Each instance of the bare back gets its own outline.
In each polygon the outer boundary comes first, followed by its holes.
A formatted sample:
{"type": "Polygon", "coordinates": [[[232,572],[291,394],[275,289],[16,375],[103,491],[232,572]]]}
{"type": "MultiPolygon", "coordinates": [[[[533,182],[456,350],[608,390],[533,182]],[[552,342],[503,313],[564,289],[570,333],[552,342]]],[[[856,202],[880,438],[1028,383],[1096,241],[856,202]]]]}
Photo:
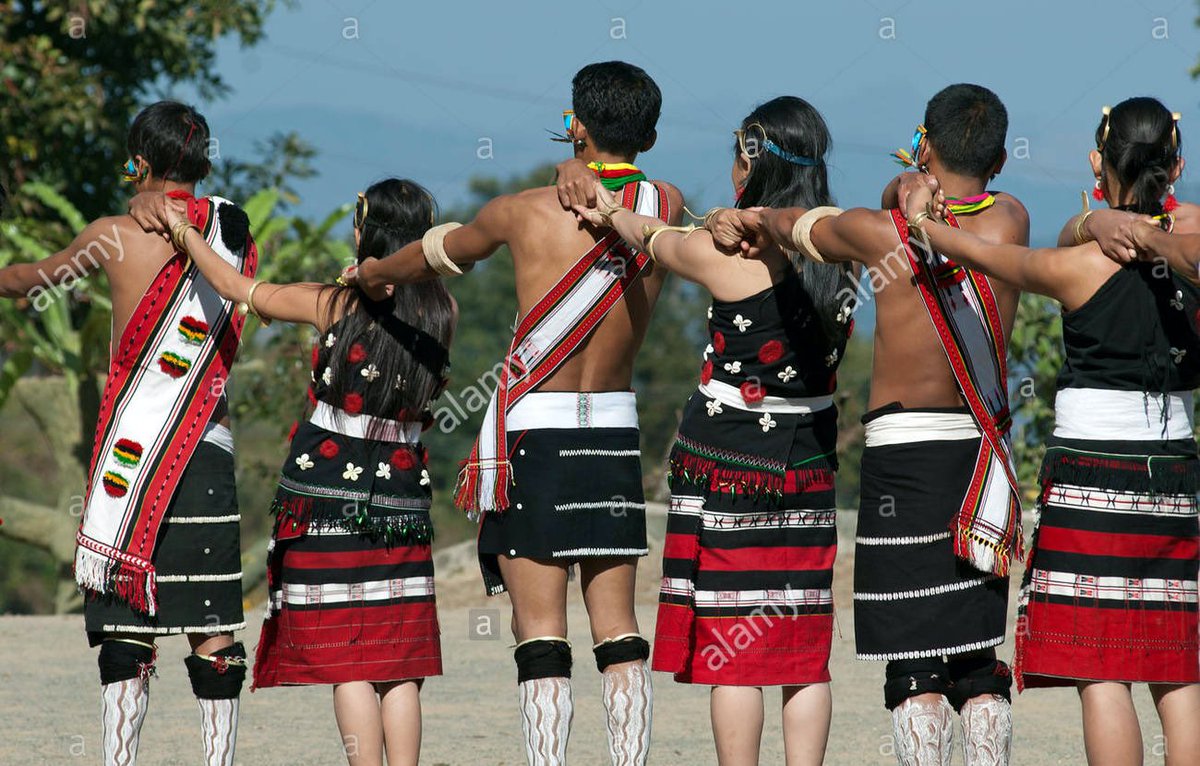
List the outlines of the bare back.
{"type": "MultiPolygon", "coordinates": [[[[103,267],[108,279],[112,304],[112,334],[110,349],[115,350],[141,300],[162,269],[175,253],[174,247],[158,234],[145,232],[128,214],[96,220],[90,227],[97,227],[93,241],[98,242],[101,248],[91,248],[92,259],[103,267]]],[[[227,406],[223,398],[213,415],[213,420],[228,424],[227,406]]]]}
{"type": "MultiPolygon", "coordinates": [[[[526,191],[514,196],[510,209],[513,213],[508,243],[513,256],[520,316],[525,316],[536,304],[604,234],[604,230],[580,223],[572,213],[563,209],[553,188],[547,187],[526,191]]],[[[633,283],[581,348],[539,388],[544,391],[625,391],[631,388],[633,363],[643,341],[667,272],[651,264],[641,278],[633,283]]],[[[677,209],[676,200],[672,200],[672,210],[677,209]]]]}
{"type": "MultiPolygon", "coordinates": [[[[867,279],[873,291],[877,310],[871,390],[869,408],[874,409],[897,401],[909,408],[932,407],[958,407],[964,404],[947,358],[913,279],[911,268],[888,211],[873,211],[873,239],[878,241],[877,255],[864,254],[867,279]]],[[[960,228],[991,242],[1028,244],[1028,220],[1019,202],[1007,195],[997,195],[997,204],[977,214],[959,217],[960,228]]],[[[1006,342],[1010,339],[1020,296],[1019,291],[1004,282],[991,278],[1001,316],[1006,342]]]]}

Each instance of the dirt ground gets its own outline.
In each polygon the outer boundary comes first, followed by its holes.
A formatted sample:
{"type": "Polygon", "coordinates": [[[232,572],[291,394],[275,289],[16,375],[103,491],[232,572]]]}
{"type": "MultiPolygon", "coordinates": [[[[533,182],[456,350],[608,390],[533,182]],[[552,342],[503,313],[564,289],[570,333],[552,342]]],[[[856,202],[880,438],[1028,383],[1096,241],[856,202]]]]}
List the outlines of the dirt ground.
{"type": "MultiPolygon", "coordinates": [[[[425,720],[423,763],[437,765],[522,766],[524,759],[516,701],[507,600],[483,598],[469,544],[438,553],[438,591],[445,676],[429,680],[422,695],[425,720]]],[[[95,652],[87,648],[80,616],[63,617],[0,617],[0,764],[100,764],[99,699],[95,652]]],[[[853,619],[849,596],[853,514],[845,514],[836,583],[839,608],[832,660],[834,716],[826,764],[870,766],[896,763],[890,748],[890,720],[882,705],[882,664],[857,662],[853,656],[853,619]]],[[[244,695],[236,763],[248,766],[343,763],[327,688],[267,689],[244,695]]],[[[151,709],[142,734],[139,763],[148,766],[202,764],[198,716],[183,664],[187,644],[181,637],[160,641],[159,677],[152,682],[151,709]]],[[[1083,763],[1078,701],[1070,690],[1035,690],[1016,699],[1014,764],[1033,766],[1083,763]]],[[[652,764],[715,764],[708,721],[707,688],[676,684],[668,675],[656,674],[652,764]]],[[[574,683],[576,712],[569,752],[572,764],[599,766],[608,762],[599,692],[600,680],[589,657],[578,651],[574,683]]],[[[652,631],[660,551],[657,546],[646,561],[639,597],[639,618],[644,631],[652,631]]],[[[783,763],[777,691],[769,690],[761,763],[783,763]]],[[[1139,688],[1136,698],[1142,717],[1148,764],[1162,763],[1160,730],[1147,692],[1139,688]]],[[[577,647],[589,647],[586,616],[576,593],[570,611],[570,638],[577,647]]],[[[243,638],[253,647],[257,640],[261,608],[255,605],[248,614],[251,624],[243,638]]],[[[661,541],[662,519],[652,520],[652,540],[661,541]]],[[[999,649],[1003,658],[1011,656],[1011,641],[999,649]]]]}

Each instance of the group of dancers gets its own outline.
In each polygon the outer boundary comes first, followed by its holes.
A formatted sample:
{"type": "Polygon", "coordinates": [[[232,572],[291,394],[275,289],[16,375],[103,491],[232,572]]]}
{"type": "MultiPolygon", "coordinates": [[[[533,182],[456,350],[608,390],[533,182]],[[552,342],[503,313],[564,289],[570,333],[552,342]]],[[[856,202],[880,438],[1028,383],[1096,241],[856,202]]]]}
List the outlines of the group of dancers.
{"type": "Polygon", "coordinates": [[[734,132],[732,183],[736,203],[683,227],[683,196],[633,164],[654,145],[662,93],[643,69],[613,60],[578,71],[560,140],[573,148],[554,186],[493,198],[471,222],[437,224],[433,197],[413,181],[384,179],[358,195],[353,222],[358,261],[331,284],[257,282],[258,252],[244,212],[222,198],[193,196],[208,167],[208,124],[191,106],[161,101],[140,113],[129,131],[130,214],[93,221],[67,249],[43,261],[0,268],[0,296],[19,298],[47,283],[103,268],[112,291],[113,339],[75,565],[90,643],[99,646],[105,763],[134,763],[160,635],[188,635],[187,671],[200,706],[206,763],[232,765],[247,653],[233,633],[243,627],[233,449],[224,387],[247,315],[316,327],[306,419],[294,429],[272,510],[267,613],[252,669],[254,687],[327,683],[350,765],[418,762],[423,679],[442,673],[430,540],[431,485],[420,435],[444,386],[458,307],[443,285],[506,245],[513,254],[519,317],[496,390],[456,486],[456,505],[480,518],[478,553],[486,592],[511,597],[522,733],[529,764],[565,764],[573,707],[566,607],[570,569],[577,565],[603,691],[612,764],[645,764],[651,748],[652,669],[708,687],[718,763],[757,764],[764,716],[763,687],[780,687],[787,764],[822,763],[830,726],[838,418],[833,396],[865,276],[877,311],[854,564],[854,632],[858,658],[886,662],[883,687],[899,764],[950,764],[957,713],[967,766],[1007,765],[1012,742],[1011,685],[1077,687],[1090,764],[1142,763],[1142,739],[1129,685],[1148,682],[1162,722],[1167,764],[1200,763],[1200,671],[1198,481],[1191,392],[1200,382],[1200,208],[1175,201],[1172,184],[1183,170],[1178,116],[1150,97],[1105,107],[1090,157],[1098,206],[1066,222],[1058,248],[1028,249],[1029,213],[1015,197],[987,189],[1005,165],[1006,109],[994,92],[974,84],[951,85],[934,96],[901,162],[913,166],[884,189],[880,210],[834,208],[827,177],[828,129],[818,110],[799,97],[778,97],[755,108],[734,132]],[[634,615],[637,560],[648,553],[633,364],[668,272],[705,287],[713,295],[698,388],[686,402],[669,463],[670,502],[654,650],[634,615]],[[1011,441],[1007,348],[1021,291],[1043,294],[1062,304],[1065,361],[1057,381],[1055,433],[1047,444],[1031,550],[1025,551],[1011,441]],[[1006,633],[1012,560],[1025,560],[1013,669],[995,654],[1006,633]],[[120,234],[123,258],[79,258],[110,234],[120,234]]]}

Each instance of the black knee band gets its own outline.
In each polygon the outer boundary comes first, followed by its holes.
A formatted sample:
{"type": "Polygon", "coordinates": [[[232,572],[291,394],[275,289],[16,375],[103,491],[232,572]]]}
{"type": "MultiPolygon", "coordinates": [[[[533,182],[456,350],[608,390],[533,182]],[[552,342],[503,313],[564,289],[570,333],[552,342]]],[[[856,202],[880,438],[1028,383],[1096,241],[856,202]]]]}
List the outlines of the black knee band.
{"type": "Polygon", "coordinates": [[[997,695],[1011,702],[1012,673],[1007,664],[994,658],[982,657],[954,659],[949,664],[950,677],[953,683],[953,689],[948,698],[957,711],[961,711],[964,704],[973,697],[984,695],[997,695]]]}
{"type": "Polygon", "coordinates": [[[612,640],[607,640],[593,647],[598,670],[603,673],[609,665],[648,659],[650,655],[650,646],[648,641],[639,635],[631,635],[612,640]]]}
{"type": "Polygon", "coordinates": [[[246,675],[246,653],[242,642],[236,642],[230,646],[213,652],[210,659],[193,654],[186,657],[185,661],[194,694],[198,699],[233,699],[239,697],[246,675]]]}
{"type": "Polygon", "coordinates": [[[890,661],[887,665],[884,690],[885,706],[888,710],[893,710],[907,699],[923,694],[932,693],[949,696],[952,686],[947,665],[941,658],[924,658],[920,659],[890,661]]]}
{"type": "Polygon", "coordinates": [[[530,680],[560,677],[571,678],[572,659],[571,646],[565,639],[537,639],[519,645],[514,652],[518,673],[518,683],[523,683],[530,680]]]}
{"type": "Polygon", "coordinates": [[[102,642],[98,655],[98,661],[101,683],[106,685],[140,677],[147,678],[154,670],[155,651],[153,647],[119,640],[108,639],[102,642]]]}

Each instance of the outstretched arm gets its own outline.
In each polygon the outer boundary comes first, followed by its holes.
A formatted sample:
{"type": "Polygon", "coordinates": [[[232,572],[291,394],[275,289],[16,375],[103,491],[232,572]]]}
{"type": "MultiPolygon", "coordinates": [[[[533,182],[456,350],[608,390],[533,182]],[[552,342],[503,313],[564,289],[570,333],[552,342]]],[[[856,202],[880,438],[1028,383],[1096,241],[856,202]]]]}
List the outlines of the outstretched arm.
{"type": "MultiPolygon", "coordinates": [[[[265,321],[278,320],[288,322],[309,324],[324,330],[328,304],[335,292],[326,286],[316,283],[300,283],[280,285],[262,283],[255,289],[256,280],[244,275],[214,251],[197,229],[193,227],[183,232],[180,244],[206,279],[222,297],[235,303],[249,303],[253,296],[253,310],[265,321]]],[[[178,223],[187,220],[181,204],[167,199],[164,194],[161,199],[149,200],[145,203],[155,209],[165,230],[170,231],[178,223]]]]}
{"type": "Polygon", "coordinates": [[[101,269],[107,260],[119,260],[124,257],[124,249],[121,242],[120,233],[113,218],[105,218],[92,222],[63,250],[38,262],[13,264],[0,269],[0,298],[21,298],[38,288],[44,289],[75,282],[101,269]]]}
{"type": "MultiPolygon", "coordinates": [[[[710,232],[703,229],[688,231],[664,231],[654,237],[652,255],[656,262],[682,277],[703,286],[716,295],[722,291],[721,276],[726,273],[729,265],[728,259],[717,250],[710,232]]],[[[632,247],[644,250],[648,232],[666,226],[661,219],[635,213],[619,205],[614,194],[598,183],[593,183],[592,195],[596,201],[593,205],[577,204],[573,206],[576,213],[592,225],[604,227],[610,226],[632,247]]]]}
{"type": "Polygon", "coordinates": [[[907,201],[907,217],[910,222],[919,221],[915,227],[923,232],[934,249],[961,265],[997,278],[1023,291],[1033,292],[1050,297],[1069,307],[1080,305],[1094,289],[1081,275],[1081,270],[1092,270],[1091,257],[1103,258],[1097,246],[1089,245],[1067,248],[1052,248],[1034,249],[1011,243],[993,243],[965,231],[941,224],[924,215],[933,194],[928,189],[923,193],[913,193],[907,201]]]}
{"type": "Polygon", "coordinates": [[[1142,260],[1163,260],[1175,271],[1193,284],[1200,285],[1200,234],[1171,234],[1164,231],[1158,226],[1139,223],[1133,227],[1133,239],[1142,260]]]}
{"type": "MultiPolygon", "coordinates": [[[[450,260],[465,272],[477,262],[490,256],[507,241],[512,210],[512,196],[502,196],[489,201],[471,222],[449,232],[443,239],[443,247],[450,260]]],[[[356,278],[358,283],[369,296],[380,300],[384,295],[386,285],[413,283],[437,278],[439,274],[428,263],[422,240],[417,240],[382,259],[365,259],[358,269],[356,278]]]]}

